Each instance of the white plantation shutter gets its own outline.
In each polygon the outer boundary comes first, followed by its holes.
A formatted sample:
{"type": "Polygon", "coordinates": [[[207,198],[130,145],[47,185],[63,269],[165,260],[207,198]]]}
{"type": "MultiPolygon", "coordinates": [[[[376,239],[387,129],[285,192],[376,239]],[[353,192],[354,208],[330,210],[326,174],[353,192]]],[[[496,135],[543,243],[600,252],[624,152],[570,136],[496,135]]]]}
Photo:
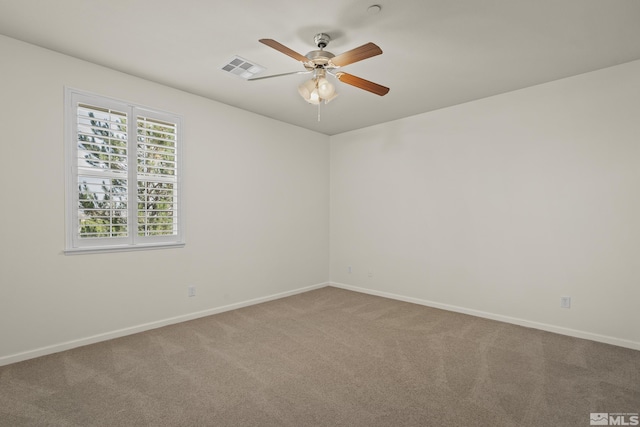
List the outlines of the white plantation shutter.
{"type": "Polygon", "coordinates": [[[137,202],[138,236],[167,236],[176,235],[178,231],[178,223],[177,154],[177,124],[163,121],[143,116],[137,116],[137,202]]]}
{"type": "Polygon", "coordinates": [[[114,250],[183,245],[180,184],[180,117],[72,90],[67,90],[66,109],[67,125],[66,129],[67,151],[67,252],[95,250],[114,250]]]}
{"type": "Polygon", "coordinates": [[[78,196],[76,230],[79,239],[128,237],[128,170],[127,145],[128,141],[127,124],[127,113],[78,103],[77,109],[77,159],[77,178],[78,196]]]}

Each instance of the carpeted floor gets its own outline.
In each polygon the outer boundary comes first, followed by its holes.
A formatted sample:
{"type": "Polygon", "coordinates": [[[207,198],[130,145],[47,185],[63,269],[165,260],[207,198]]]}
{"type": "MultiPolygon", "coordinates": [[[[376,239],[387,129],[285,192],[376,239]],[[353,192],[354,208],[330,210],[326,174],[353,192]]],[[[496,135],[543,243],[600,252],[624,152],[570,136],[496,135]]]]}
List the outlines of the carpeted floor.
{"type": "Polygon", "coordinates": [[[0,368],[0,426],[416,426],[588,426],[591,412],[640,413],[640,352],[383,298],[327,287],[311,292],[10,365],[0,368]]]}

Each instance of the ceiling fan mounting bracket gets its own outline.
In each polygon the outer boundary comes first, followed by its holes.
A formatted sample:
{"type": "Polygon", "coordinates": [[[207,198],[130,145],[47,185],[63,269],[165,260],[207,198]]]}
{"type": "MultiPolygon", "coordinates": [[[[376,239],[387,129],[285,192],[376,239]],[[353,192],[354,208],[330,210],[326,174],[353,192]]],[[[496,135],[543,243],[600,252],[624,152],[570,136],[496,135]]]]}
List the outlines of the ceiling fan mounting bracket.
{"type": "Polygon", "coordinates": [[[328,34],[324,33],[319,33],[315,35],[314,40],[315,44],[317,45],[319,49],[323,49],[328,45],[331,40],[331,38],[328,34]]]}

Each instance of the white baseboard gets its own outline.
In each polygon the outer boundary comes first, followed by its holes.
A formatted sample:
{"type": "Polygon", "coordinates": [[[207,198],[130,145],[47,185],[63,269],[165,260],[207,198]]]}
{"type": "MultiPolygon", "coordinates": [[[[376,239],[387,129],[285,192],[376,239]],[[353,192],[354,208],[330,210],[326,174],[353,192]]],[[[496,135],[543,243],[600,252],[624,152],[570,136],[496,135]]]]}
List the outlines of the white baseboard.
{"type": "Polygon", "coordinates": [[[6,365],[87,345],[121,337],[199,318],[237,309],[282,298],[329,286],[416,304],[503,322],[589,340],[637,350],[640,350],[640,342],[633,341],[537,322],[446,304],[380,291],[363,288],[335,282],[326,282],[289,291],[214,308],[165,319],[65,342],[10,355],[0,357],[0,366],[6,365]]]}
{"type": "Polygon", "coordinates": [[[329,282],[313,285],[293,290],[223,306],[156,321],[95,335],[65,342],[10,355],[0,357],[0,366],[8,365],[14,363],[79,347],[158,328],[216,314],[241,308],[274,300],[325,287],[329,285],[329,282]]]}
{"type": "Polygon", "coordinates": [[[340,283],[332,282],[328,285],[330,286],[372,295],[416,304],[445,310],[503,322],[564,335],[590,340],[632,349],[636,350],[640,350],[640,342],[639,342],[567,328],[554,325],[531,321],[467,308],[404,296],[386,292],[368,289],[340,283]]]}

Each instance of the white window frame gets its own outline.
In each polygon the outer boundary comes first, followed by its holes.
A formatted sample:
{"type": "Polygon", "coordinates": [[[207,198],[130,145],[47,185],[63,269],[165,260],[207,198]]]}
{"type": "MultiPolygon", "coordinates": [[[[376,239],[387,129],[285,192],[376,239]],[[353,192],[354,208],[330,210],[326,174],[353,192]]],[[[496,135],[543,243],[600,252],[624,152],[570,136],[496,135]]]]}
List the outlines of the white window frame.
{"type": "Polygon", "coordinates": [[[93,252],[107,252],[184,247],[185,226],[184,213],[182,208],[184,199],[182,158],[183,158],[182,118],[177,115],[148,108],[128,102],[102,96],[71,88],[65,88],[65,118],[65,154],[66,208],[65,217],[66,235],[65,254],[75,254],[93,252]],[[111,237],[81,238],[79,234],[79,201],[78,176],[80,172],[78,165],[78,104],[85,104],[93,107],[109,109],[127,113],[127,156],[128,166],[127,175],[128,235],[124,237],[111,237]],[[138,218],[137,197],[138,175],[137,143],[138,117],[144,117],[176,125],[176,181],[174,185],[177,198],[174,210],[177,232],[170,235],[138,236],[138,218]]]}

